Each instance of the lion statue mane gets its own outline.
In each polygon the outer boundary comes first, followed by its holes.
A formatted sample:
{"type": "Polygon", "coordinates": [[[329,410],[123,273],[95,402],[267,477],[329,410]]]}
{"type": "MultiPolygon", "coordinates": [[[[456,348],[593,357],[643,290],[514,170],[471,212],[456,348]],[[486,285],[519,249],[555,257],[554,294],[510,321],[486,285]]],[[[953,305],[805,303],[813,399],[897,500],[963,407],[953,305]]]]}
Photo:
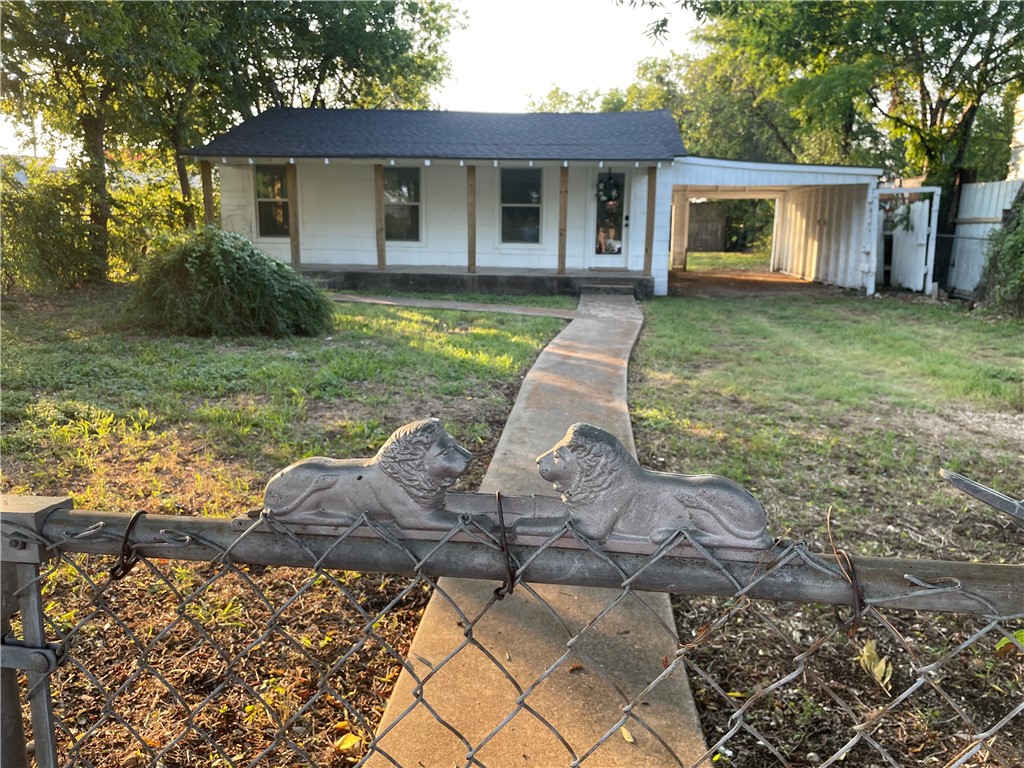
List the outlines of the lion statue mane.
{"type": "Polygon", "coordinates": [[[271,517],[288,523],[310,525],[348,525],[367,511],[379,519],[392,520],[400,527],[408,529],[442,527],[451,522],[444,508],[446,492],[469,468],[472,456],[450,436],[437,418],[428,418],[397,428],[373,457],[368,459],[338,459],[311,457],[296,462],[274,475],[267,484],[264,494],[264,508],[271,517]]]}
{"type": "Polygon", "coordinates": [[[575,528],[589,538],[602,543],[612,536],[645,539],[660,544],[682,529],[700,543],[715,547],[763,548],[773,546],[773,540],[766,532],[767,517],[763,506],[745,489],[735,482],[716,475],[684,475],[656,472],[642,468],[614,435],[590,424],[578,423],[569,427],[563,439],[537,459],[539,472],[559,493],[575,528]]]}

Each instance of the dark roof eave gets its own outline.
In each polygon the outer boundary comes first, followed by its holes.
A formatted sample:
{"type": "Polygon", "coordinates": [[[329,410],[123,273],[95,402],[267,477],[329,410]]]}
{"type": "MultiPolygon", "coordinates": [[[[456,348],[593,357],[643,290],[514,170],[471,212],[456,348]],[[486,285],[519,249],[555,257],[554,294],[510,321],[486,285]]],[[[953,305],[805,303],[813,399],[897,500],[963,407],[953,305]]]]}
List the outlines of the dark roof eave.
{"type": "Polygon", "coordinates": [[[527,161],[550,162],[581,162],[630,163],[669,162],[678,157],[686,156],[690,153],[652,157],[603,157],[543,156],[486,156],[454,155],[404,154],[397,153],[384,155],[346,155],[315,153],[292,153],[288,152],[270,153],[232,153],[189,150],[179,154],[183,157],[199,159],[216,158],[246,159],[277,158],[283,157],[309,159],[349,160],[410,159],[438,161],[466,161],[483,163],[497,161],[507,161],[522,162],[527,161]]]}

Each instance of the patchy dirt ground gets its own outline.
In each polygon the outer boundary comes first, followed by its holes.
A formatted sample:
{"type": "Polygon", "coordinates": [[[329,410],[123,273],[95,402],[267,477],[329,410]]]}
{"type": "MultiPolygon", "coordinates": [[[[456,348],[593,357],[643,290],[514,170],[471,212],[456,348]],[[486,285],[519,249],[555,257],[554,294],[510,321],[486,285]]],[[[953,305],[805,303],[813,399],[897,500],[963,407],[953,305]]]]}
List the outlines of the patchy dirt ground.
{"type": "Polygon", "coordinates": [[[669,287],[670,295],[685,296],[713,296],[722,297],[764,294],[768,295],[799,294],[821,295],[835,290],[821,284],[810,282],[777,272],[727,271],[691,271],[671,270],[669,274],[669,287]]]}

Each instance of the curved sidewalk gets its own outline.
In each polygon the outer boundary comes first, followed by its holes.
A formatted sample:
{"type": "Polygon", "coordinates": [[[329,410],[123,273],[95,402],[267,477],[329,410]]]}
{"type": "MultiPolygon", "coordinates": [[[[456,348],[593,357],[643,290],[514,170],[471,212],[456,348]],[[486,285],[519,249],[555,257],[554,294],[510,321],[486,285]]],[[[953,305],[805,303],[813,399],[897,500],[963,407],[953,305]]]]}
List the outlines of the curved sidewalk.
{"type": "MultiPolygon", "coordinates": [[[[475,619],[492,599],[496,583],[442,578],[426,609],[407,659],[420,680],[433,670],[418,704],[414,696],[415,679],[404,669],[379,727],[379,747],[394,763],[376,754],[369,765],[440,766],[467,765],[471,751],[475,762],[489,767],[567,765],[586,754],[585,767],[691,765],[706,751],[687,680],[681,674],[667,679],[646,694],[644,689],[663,672],[662,658],[675,652],[677,645],[669,599],[665,594],[621,597],[619,590],[540,585],[524,586],[486,610],[473,627],[472,642],[467,644],[463,618],[475,619]],[[628,700],[644,695],[628,724],[629,740],[616,728],[628,700]],[[569,640],[587,627],[579,642],[569,640]]],[[[561,439],[570,423],[587,420],[617,435],[635,456],[626,395],[628,362],[644,319],[632,296],[584,294],[574,320],[545,348],[524,380],[480,489],[484,492],[555,495],[552,487],[537,474],[534,459],[561,439]]]]}

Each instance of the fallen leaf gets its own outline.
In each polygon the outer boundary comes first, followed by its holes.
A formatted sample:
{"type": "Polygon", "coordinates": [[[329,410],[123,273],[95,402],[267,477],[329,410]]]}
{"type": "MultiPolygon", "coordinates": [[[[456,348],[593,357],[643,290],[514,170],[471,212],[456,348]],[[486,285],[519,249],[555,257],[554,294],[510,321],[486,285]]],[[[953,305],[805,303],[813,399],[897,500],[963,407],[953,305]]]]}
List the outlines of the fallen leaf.
{"type": "Polygon", "coordinates": [[[571,665],[568,670],[570,674],[586,670],[583,664],[576,663],[571,665]]]}
{"type": "Polygon", "coordinates": [[[862,669],[868,673],[885,692],[889,693],[891,687],[892,665],[888,658],[878,655],[876,641],[872,639],[865,642],[858,657],[858,661],[862,669]]]}
{"type": "Polygon", "coordinates": [[[334,742],[333,747],[334,750],[343,754],[352,754],[361,747],[362,741],[360,737],[349,732],[334,742]]]}
{"type": "Polygon", "coordinates": [[[621,726],[619,730],[623,738],[626,742],[631,744],[635,743],[635,739],[630,732],[625,726],[621,726]]]}

